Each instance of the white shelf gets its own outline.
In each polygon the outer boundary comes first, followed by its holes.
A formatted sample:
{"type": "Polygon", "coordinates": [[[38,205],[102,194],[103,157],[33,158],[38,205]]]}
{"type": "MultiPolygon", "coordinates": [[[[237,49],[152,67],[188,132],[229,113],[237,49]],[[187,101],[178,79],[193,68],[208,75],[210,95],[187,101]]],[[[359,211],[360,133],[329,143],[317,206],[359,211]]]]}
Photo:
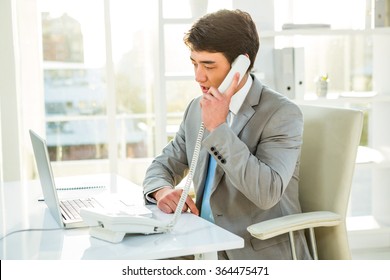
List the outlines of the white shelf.
{"type": "Polygon", "coordinates": [[[359,29],[353,30],[355,29],[332,29],[322,28],[300,29],[293,29],[277,31],[266,31],[260,32],[261,38],[271,38],[279,36],[351,36],[362,35],[366,36],[373,35],[390,35],[390,27],[382,27],[380,28],[359,30],[359,29]]]}
{"type": "Polygon", "coordinates": [[[329,93],[326,98],[322,98],[318,97],[313,93],[306,94],[303,100],[293,100],[298,104],[302,104],[325,105],[342,105],[354,103],[360,104],[364,104],[378,102],[390,102],[390,95],[384,94],[376,94],[373,92],[363,92],[359,93],[359,92],[354,93],[344,92],[339,93],[329,93]],[[349,95],[351,97],[345,97],[349,95]]]}

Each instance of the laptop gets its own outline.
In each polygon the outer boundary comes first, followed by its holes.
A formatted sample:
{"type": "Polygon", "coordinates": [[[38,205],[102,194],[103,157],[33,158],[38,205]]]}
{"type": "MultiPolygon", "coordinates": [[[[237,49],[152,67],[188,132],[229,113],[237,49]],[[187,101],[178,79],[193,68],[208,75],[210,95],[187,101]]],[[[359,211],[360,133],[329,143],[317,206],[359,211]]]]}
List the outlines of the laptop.
{"type": "Polygon", "coordinates": [[[88,226],[80,215],[80,209],[103,209],[119,211],[130,216],[141,216],[152,217],[152,212],[144,204],[136,203],[131,203],[125,198],[121,198],[118,194],[110,193],[104,193],[97,195],[88,197],[84,195],[80,197],[74,197],[80,188],[86,190],[90,189],[99,188],[105,189],[105,186],[78,186],[73,188],[69,185],[66,189],[72,192],[72,198],[64,199],[59,199],[58,193],[59,189],[56,187],[48,152],[46,140],[39,136],[35,131],[29,130],[31,140],[40,181],[44,200],[47,205],[50,212],[60,227],[69,228],[86,227],[88,226]]]}

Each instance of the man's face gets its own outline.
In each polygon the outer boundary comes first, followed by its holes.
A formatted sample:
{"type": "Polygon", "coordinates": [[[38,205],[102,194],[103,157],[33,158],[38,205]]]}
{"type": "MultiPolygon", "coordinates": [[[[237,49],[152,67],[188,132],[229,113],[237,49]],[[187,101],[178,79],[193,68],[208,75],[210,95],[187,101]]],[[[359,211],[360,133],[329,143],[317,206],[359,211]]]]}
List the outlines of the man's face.
{"type": "Polygon", "coordinates": [[[195,79],[199,84],[203,93],[207,93],[210,87],[218,88],[230,70],[231,66],[225,56],[221,53],[214,53],[203,51],[199,52],[193,51],[192,50],[190,58],[192,63],[194,67],[195,79]]]}

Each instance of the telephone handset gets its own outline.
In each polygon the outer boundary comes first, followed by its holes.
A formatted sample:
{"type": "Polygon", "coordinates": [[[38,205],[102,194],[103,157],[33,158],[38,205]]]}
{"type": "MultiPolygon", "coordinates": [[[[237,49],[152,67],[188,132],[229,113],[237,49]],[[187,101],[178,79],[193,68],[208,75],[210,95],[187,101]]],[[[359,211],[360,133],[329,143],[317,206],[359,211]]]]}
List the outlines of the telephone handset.
{"type": "MultiPolygon", "coordinates": [[[[193,175],[195,171],[198,159],[201,146],[201,142],[203,137],[204,129],[204,124],[202,123],[199,130],[190,168],[183,191],[178,204],[172,220],[172,228],[177,220],[184,206],[192,181],[193,175]]],[[[250,60],[246,55],[241,54],[233,61],[232,66],[229,72],[221,84],[218,89],[222,94],[228,89],[232,82],[235,74],[237,71],[240,75],[238,84],[242,80],[250,65],[250,60]]]]}
{"type": "Polygon", "coordinates": [[[233,80],[235,73],[240,73],[239,83],[245,74],[250,64],[250,59],[246,56],[241,54],[236,58],[232,64],[231,70],[229,72],[221,84],[218,88],[218,90],[222,93],[224,93],[229,87],[233,80]]]}

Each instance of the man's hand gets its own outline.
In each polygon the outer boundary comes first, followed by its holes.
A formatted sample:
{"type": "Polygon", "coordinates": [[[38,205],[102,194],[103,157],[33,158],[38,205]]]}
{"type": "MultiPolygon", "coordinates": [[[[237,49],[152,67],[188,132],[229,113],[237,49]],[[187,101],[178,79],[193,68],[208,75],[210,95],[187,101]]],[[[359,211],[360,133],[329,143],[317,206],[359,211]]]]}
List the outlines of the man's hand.
{"type": "Polygon", "coordinates": [[[227,90],[223,93],[219,92],[217,88],[211,87],[207,93],[203,94],[203,98],[201,99],[200,103],[202,110],[202,120],[207,130],[211,132],[217,127],[226,121],[227,116],[229,112],[229,107],[232,96],[236,93],[238,85],[239,77],[239,73],[236,73],[231,84],[227,90]]]}
{"type": "MultiPolygon", "coordinates": [[[[160,210],[166,213],[173,213],[176,209],[177,205],[179,202],[181,195],[183,191],[182,189],[173,189],[169,187],[164,187],[164,188],[157,190],[153,195],[154,197],[157,201],[157,205],[160,210]]],[[[189,209],[191,213],[196,214],[194,215],[199,215],[199,211],[196,206],[194,202],[190,196],[188,196],[184,205],[183,210],[182,212],[186,212],[189,209]]]]}

